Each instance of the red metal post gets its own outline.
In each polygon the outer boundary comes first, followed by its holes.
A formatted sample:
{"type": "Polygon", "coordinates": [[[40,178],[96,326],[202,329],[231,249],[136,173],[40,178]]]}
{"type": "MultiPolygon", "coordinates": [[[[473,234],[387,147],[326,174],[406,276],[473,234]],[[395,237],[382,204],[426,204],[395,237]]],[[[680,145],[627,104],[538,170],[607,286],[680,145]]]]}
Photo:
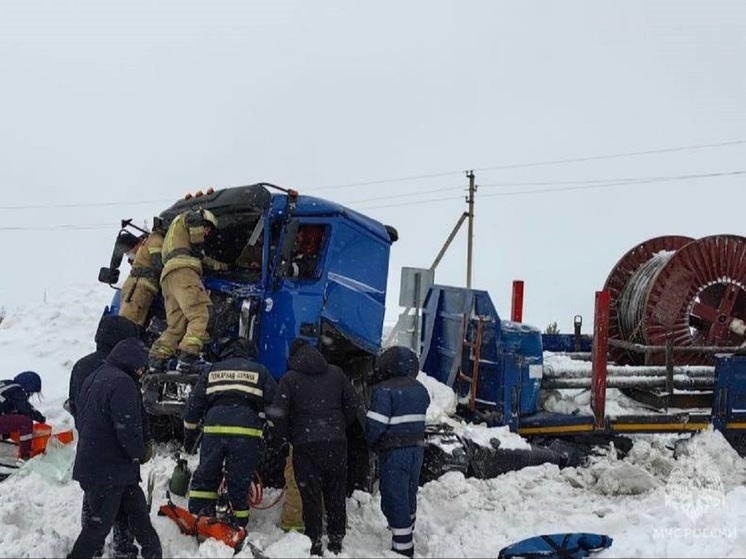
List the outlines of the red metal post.
{"type": "Polygon", "coordinates": [[[524,282],[521,280],[514,280],[513,283],[511,309],[511,320],[515,322],[522,322],[523,308],[523,304],[524,282]]]}
{"type": "Polygon", "coordinates": [[[592,355],[592,385],[591,406],[594,413],[596,429],[603,429],[605,425],[605,409],[607,378],[607,358],[610,310],[610,291],[597,291],[595,302],[594,329],[592,355]]]}

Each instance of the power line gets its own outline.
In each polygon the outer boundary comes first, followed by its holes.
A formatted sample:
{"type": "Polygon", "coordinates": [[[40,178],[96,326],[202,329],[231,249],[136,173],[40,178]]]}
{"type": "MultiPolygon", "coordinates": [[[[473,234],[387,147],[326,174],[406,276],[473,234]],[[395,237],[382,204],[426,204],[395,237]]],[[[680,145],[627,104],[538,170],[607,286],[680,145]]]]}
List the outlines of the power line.
{"type": "Polygon", "coordinates": [[[612,183],[616,185],[627,184],[641,183],[676,180],[684,180],[694,178],[707,178],[717,176],[737,175],[746,172],[746,171],[729,171],[723,172],[692,174],[664,175],[645,177],[626,177],[603,179],[566,180],[515,182],[501,182],[482,184],[477,185],[482,188],[528,186],[572,185],[612,183]]]}
{"type": "Polygon", "coordinates": [[[724,142],[667,148],[638,151],[634,151],[603,155],[550,160],[532,163],[503,165],[479,168],[475,168],[474,171],[483,171],[498,170],[540,166],[610,159],[636,156],[657,154],[699,149],[722,147],[737,145],[746,143],[746,139],[724,142]]]}
{"type": "MultiPolygon", "coordinates": [[[[617,186],[629,184],[643,184],[651,182],[664,182],[674,180],[684,180],[698,178],[707,178],[719,176],[736,175],[744,173],[743,171],[734,171],[732,172],[697,174],[673,175],[642,177],[626,177],[603,179],[566,180],[544,181],[517,181],[513,182],[479,183],[478,188],[505,188],[523,186],[543,186],[582,185],[617,186]]],[[[467,189],[466,185],[453,186],[388,196],[382,196],[348,201],[347,204],[357,204],[402,198],[408,198],[433,193],[451,191],[458,189],[467,189]]],[[[561,191],[565,189],[544,189],[535,192],[546,192],[554,190],[561,191]]],[[[509,194],[516,194],[529,193],[535,191],[518,191],[509,194]]],[[[439,198],[438,200],[453,199],[451,198],[439,198]]],[[[495,194],[484,196],[495,196],[495,194]]]]}
{"type": "MultiPolygon", "coordinates": [[[[634,186],[659,182],[673,182],[686,180],[718,178],[730,176],[746,175],[746,170],[680,175],[624,178],[616,179],[593,179],[573,181],[544,181],[480,184],[480,187],[543,186],[559,186],[555,188],[544,188],[529,190],[521,190],[483,194],[481,198],[560,192],[606,188],[621,186],[634,186]]],[[[106,223],[97,224],[70,224],[27,226],[0,226],[0,231],[64,230],[78,230],[112,228],[112,224],[106,223]]],[[[455,186],[393,196],[379,197],[347,202],[347,206],[401,198],[465,188],[465,186],[455,186]]],[[[389,204],[381,204],[360,208],[365,210],[434,203],[444,201],[461,200],[463,195],[424,199],[419,199],[414,201],[389,204]]]]}
{"type": "Polygon", "coordinates": [[[465,197],[460,195],[456,197],[446,197],[431,199],[420,200],[409,202],[380,205],[369,206],[362,209],[366,210],[384,208],[404,206],[408,206],[416,204],[418,205],[451,200],[461,200],[465,197]]]}
{"type": "Polygon", "coordinates": [[[451,191],[457,189],[462,189],[467,187],[460,185],[458,186],[453,186],[427,190],[403,194],[381,197],[375,197],[358,200],[354,200],[348,203],[362,203],[374,201],[378,201],[392,199],[419,196],[426,194],[438,192],[451,191]]]}
{"type": "Polygon", "coordinates": [[[69,224],[30,226],[0,226],[0,231],[53,231],[76,230],[112,229],[118,228],[116,224],[108,223],[104,224],[69,224]]]}
{"type": "Polygon", "coordinates": [[[481,198],[501,196],[511,196],[529,194],[556,192],[564,192],[578,190],[585,190],[607,188],[619,186],[635,186],[657,182],[672,182],[684,180],[715,178],[730,176],[746,175],[746,170],[735,171],[694,175],[686,175],[666,177],[653,177],[636,181],[625,180],[621,182],[613,182],[562,187],[556,188],[548,188],[495,193],[482,195],[481,198]]]}
{"type": "MultiPolygon", "coordinates": [[[[578,186],[561,186],[557,188],[548,188],[529,190],[520,190],[508,192],[500,192],[481,195],[480,198],[504,196],[572,191],[615,187],[620,186],[635,186],[659,182],[673,182],[685,180],[717,178],[729,176],[746,175],[746,170],[726,172],[656,177],[652,177],[633,179],[621,179],[617,182],[608,182],[604,179],[585,185],[582,180],[578,186]]],[[[463,195],[456,197],[445,197],[390,204],[377,205],[364,207],[365,210],[422,204],[453,200],[464,199],[463,195]]],[[[513,183],[512,185],[529,185],[532,183],[513,183]]],[[[546,181],[546,185],[556,184],[551,181],[546,181]]],[[[511,183],[498,184],[503,186],[511,183]]],[[[573,180],[568,182],[573,185],[573,180]]],[[[564,184],[560,180],[558,184],[564,184]]]]}
{"type": "Polygon", "coordinates": [[[595,179],[573,180],[530,181],[499,182],[491,183],[478,183],[479,188],[502,188],[522,186],[533,186],[566,185],[589,184],[618,183],[638,182],[644,180],[654,179],[659,177],[639,177],[629,178],[628,177],[613,179],[595,179]]]}
{"type": "Polygon", "coordinates": [[[162,200],[138,200],[134,201],[130,200],[117,202],[103,202],[81,203],[65,203],[43,204],[18,205],[0,206],[0,210],[21,210],[36,209],[59,208],[72,208],[118,206],[137,205],[173,202],[173,199],[162,200]]]}
{"type": "MultiPolygon", "coordinates": [[[[746,139],[737,140],[714,143],[693,145],[601,155],[549,160],[534,162],[491,166],[472,169],[476,171],[489,171],[533,167],[618,158],[666,153],[700,149],[723,147],[746,144],[746,139]]],[[[0,206],[0,210],[17,210],[98,207],[135,205],[168,203],[174,200],[170,198],[157,200],[130,200],[114,202],[64,203],[42,204],[10,205],[0,206]]],[[[326,190],[402,182],[457,175],[461,175],[465,171],[449,171],[451,172],[433,173],[370,181],[334,185],[311,188],[312,192],[326,190]]],[[[409,194],[396,195],[389,198],[412,196],[433,192],[450,190],[450,187],[409,194]]],[[[510,183],[494,183],[479,186],[487,186],[510,185],[510,183]]],[[[560,184],[557,180],[546,184],[560,184]]],[[[529,183],[515,183],[516,186],[529,183]]],[[[577,184],[582,181],[569,181],[577,184]]]]}
{"type": "MultiPolygon", "coordinates": [[[[490,166],[472,169],[476,171],[489,171],[533,167],[599,160],[648,155],[702,149],[724,147],[746,144],[746,139],[693,145],[666,148],[624,152],[611,154],[547,160],[534,162],[490,166]]],[[[313,188],[314,191],[356,187],[399,182],[403,182],[464,174],[463,170],[455,171],[407,176],[396,178],[324,186],[313,188]]]]}

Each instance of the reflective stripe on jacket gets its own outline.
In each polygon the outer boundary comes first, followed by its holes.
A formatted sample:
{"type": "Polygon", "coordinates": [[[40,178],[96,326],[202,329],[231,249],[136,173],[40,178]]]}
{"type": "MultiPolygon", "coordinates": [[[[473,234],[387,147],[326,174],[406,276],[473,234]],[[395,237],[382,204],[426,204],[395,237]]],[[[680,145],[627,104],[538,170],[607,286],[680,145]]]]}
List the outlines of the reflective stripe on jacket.
{"type": "Polygon", "coordinates": [[[10,414],[17,413],[29,417],[35,421],[42,422],[46,419],[28,400],[29,396],[22,386],[11,380],[4,380],[0,382],[0,414],[10,414]]]}
{"type": "Polygon", "coordinates": [[[164,242],[164,237],[160,232],[154,231],[149,234],[137,251],[134,259],[132,263],[131,276],[138,278],[154,292],[157,293],[159,289],[159,279],[163,267],[162,256],[162,249],[164,242]]]}
{"type": "Polygon", "coordinates": [[[262,437],[264,407],[271,405],[278,384],[264,366],[250,359],[238,357],[232,357],[214,364],[202,374],[189,397],[183,417],[186,428],[194,428],[202,419],[204,423],[203,434],[222,436],[245,436],[262,437]]]}
{"type": "Polygon", "coordinates": [[[426,388],[415,379],[403,376],[398,376],[385,381],[376,386],[372,394],[369,409],[366,416],[366,435],[370,446],[377,450],[409,446],[423,445],[427,409],[430,403],[430,399],[426,388]]]}
{"type": "Polygon", "coordinates": [[[174,219],[169,227],[164,239],[161,253],[163,264],[163,269],[161,273],[161,282],[167,274],[176,269],[183,268],[191,268],[202,276],[202,267],[201,256],[195,254],[195,246],[203,245],[205,238],[205,229],[202,223],[202,218],[198,211],[189,211],[179,215],[174,219]]]}

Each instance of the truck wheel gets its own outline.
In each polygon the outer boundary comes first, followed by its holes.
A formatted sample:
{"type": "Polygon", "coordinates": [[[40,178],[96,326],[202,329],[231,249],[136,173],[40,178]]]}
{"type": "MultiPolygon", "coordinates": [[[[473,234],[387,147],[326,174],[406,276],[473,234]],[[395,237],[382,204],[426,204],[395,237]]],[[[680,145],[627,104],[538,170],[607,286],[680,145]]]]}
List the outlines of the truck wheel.
{"type": "Polygon", "coordinates": [[[148,414],[148,418],[150,425],[151,435],[157,443],[165,443],[174,440],[181,442],[183,439],[183,423],[180,417],[164,415],[154,415],[148,414]]]}

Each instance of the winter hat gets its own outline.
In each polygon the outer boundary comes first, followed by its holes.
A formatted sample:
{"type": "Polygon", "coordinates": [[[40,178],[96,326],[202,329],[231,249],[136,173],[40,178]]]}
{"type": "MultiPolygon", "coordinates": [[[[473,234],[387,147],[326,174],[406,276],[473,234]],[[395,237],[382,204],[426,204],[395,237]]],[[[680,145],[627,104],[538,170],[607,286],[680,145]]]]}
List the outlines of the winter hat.
{"type": "Polygon", "coordinates": [[[219,353],[219,359],[227,359],[231,357],[246,358],[255,358],[257,355],[257,348],[255,343],[250,338],[236,338],[225,343],[219,353]]]}
{"type": "Polygon", "coordinates": [[[289,348],[288,355],[288,359],[292,358],[299,349],[305,346],[310,345],[308,341],[302,338],[296,338],[291,344],[289,348]]]}
{"type": "Polygon", "coordinates": [[[147,367],[149,356],[148,350],[144,343],[141,339],[129,337],[119,342],[114,348],[106,359],[106,363],[113,365],[134,378],[137,379],[136,371],[143,368],[147,367]]]}
{"type": "Polygon", "coordinates": [[[374,368],[376,377],[381,380],[390,378],[396,376],[408,376],[415,377],[419,371],[419,362],[417,356],[410,348],[403,346],[393,346],[383,351],[376,359],[374,368]]]}
{"type": "Polygon", "coordinates": [[[21,386],[27,394],[33,394],[41,392],[42,387],[41,378],[36,372],[31,371],[27,371],[19,374],[14,378],[14,382],[21,386]]]}
{"type": "Polygon", "coordinates": [[[144,329],[139,325],[120,315],[103,315],[99,322],[95,338],[96,345],[98,350],[108,353],[121,341],[127,338],[134,337],[144,339],[144,329]]]}

